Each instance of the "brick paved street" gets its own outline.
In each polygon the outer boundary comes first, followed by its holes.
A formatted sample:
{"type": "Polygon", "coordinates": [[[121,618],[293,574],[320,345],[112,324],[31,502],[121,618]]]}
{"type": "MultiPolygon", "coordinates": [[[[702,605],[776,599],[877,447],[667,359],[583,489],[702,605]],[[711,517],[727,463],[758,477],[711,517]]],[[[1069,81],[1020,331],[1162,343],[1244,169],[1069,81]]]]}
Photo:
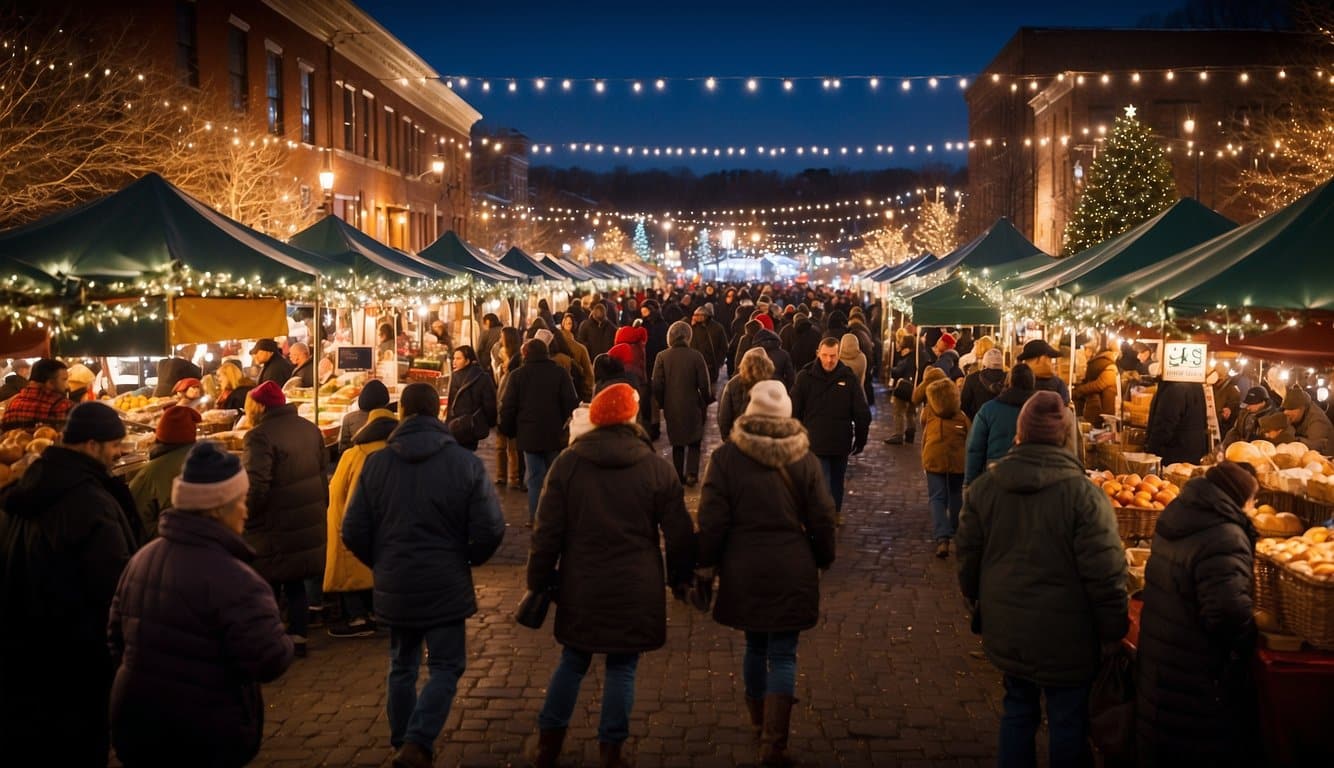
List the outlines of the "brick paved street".
{"type": "MultiPolygon", "coordinates": [[[[917,447],[884,446],[887,416],[879,412],[866,453],[851,462],[837,561],[822,583],[822,624],[802,636],[791,749],[804,765],[833,766],[985,765],[993,762],[1000,694],[999,676],[986,661],[969,654],[981,647],[970,633],[957,590],[953,558],[942,563],[933,556],[917,447]]],[[[500,490],[508,528],[503,546],[489,564],[475,571],[480,611],[468,624],[469,660],[454,707],[437,747],[436,766],[524,766],[535,738],[536,716],[560,651],[549,628],[534,632],[517,626],[510,616],[523,593],[523,569],[529,540],[524,493],[500,490]]],[[[740,669],[743,636],[674,601],[670,604],[667,646],[641,659],[628,753],[638,767],[718,767],[753,764],[756,749],[745,727],[740,669]]],[[[297,661],[280,681],[266,687],[266,738],[256,766],[388,765],[391,754],[384,711],[387,634],[365,639],[333,639],[313,629],[308,659],[297,661]]],[[[563,765],[596,765],[596,727],[602,680],[600,658],[585,683],[563,758],[563,765]]],[[[489,440],[478,452],[494,467],[489,440]]],[[[686,499],[693,514],[699,493],[691,492],[686,499]]],[[[715,433],[706,444],[706,452],[718,443],[715,433]]],[[[664,439],[659,452],[671,457],[664,439]]]]}

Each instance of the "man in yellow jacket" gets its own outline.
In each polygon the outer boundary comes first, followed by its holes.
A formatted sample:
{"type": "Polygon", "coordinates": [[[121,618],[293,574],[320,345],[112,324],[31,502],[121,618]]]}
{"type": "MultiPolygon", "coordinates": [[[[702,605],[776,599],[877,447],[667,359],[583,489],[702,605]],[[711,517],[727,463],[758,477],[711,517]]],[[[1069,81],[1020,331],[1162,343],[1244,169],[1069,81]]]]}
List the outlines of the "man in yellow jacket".
{"type": "Polygon", "coordinates": [[[349,638],[373,636],[376,627],[370,615],[369,597],[373,586],[372,572],[348,550],[341,540],[341,530],[347,504],[354,492],[366,460],[372,454],[386,447],[388,437],[398,425],[397,417],[387,409],[375,409],[368,414],[367,423],[352,437],[352,447],[343,453],[330,485],[327,530],[326,562],[323,587],[325,594],[338,593],[342,608],[342,620],[327,629],[329,636],[349,638]]]}

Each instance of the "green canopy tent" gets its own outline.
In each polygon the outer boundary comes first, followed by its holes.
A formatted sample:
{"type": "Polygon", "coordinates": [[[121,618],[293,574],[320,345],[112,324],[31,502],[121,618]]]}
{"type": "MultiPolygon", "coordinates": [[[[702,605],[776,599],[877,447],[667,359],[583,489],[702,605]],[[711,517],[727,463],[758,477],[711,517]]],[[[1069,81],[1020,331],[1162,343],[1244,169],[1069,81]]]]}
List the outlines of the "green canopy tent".
{"type": "Polygon", "coordinates": [[[450,230],[441,235],[437,240],[419,253],[419,257],[436,266],[463,274],[470,274],[476,279],[486,283],[495,284],[524,282],[528,276],[521,272],[512,269],[488,257],[460,238],[456,232],[450,230]]]}
{"type": "Polygon", "coordinates": [[[595,279],[593,275],[572,262],[552,255],[547,255],[539,262],[544,266],[566,275],[570,279],[577,282],[587,282],[595,279]]]}
{"type": "Polygon", "coordinates": [[[350,269],[359,278],[376,278],[389,280],[410,279],[447,279],[457,276],[457,272],[422,260],[384,244],[335,216],[327,215],[318,221],[290,238],[289,244],[319,255],[350,269]]]}
{"type": "Polygon", "coordinates": [[[1082,294],[1106,309],[1132,315],[1138,310],[1165,305],[1179,314],[1190,315],[1220,311],[1244,311],[1250,307],[1274,309],[1334,312],[1334,275],[1328,268],[1330,242],[1334,242],[1334,181],[1328,181],[1289,205],[1258,220],[1234,229],[1151,266],[1130,273],[1082,294]]]}
{"type": "Polygon", "coordinates": [[[892,267],[880,267],[873,271],[867,278],[877,283],[890,283],[922,272],[929,271],[938,259],[932,254],[928,252],[892,267]]]}
{"type": "Polygon", "coordinates": [[[1000,310],[970,289],[958,273],[965,270],[988,280],[995,280],[1052,263],[1052,258],[1027,239],[1005,218],[1000,218],[991,228],[963,246],[912,276],[946,278],[925,287],[908,280],[905,298],[911,301],[913,321],[919,325],[999,325],[1000,310]]]}
{"type": "MultiPolygon", "coordinates": [[[[974,288],[962,277],[957,276],[911,297],[913,322],[920,326],[930,326],[1001,325],[1001,310],[994,298],[986,296],[974,288]]],[[[1003,279],[1007,276],[1051,265],[1052,257],[1042,252],[988,268],[987,272],[989,279],[1003,279]]]]}
{"type": "Polygon", "coordinates": [[[987,230],[956,250],[919,270],[912,273],[912,277],[946,276],[961,268],[977,271],[988,270],[1030,256],[1044,253],[1013,226],[1007,218],[1001,217],[987,230]]]}
{"type": "Polygon", "coordinates": [[[534,279],[544,279],[558,281],[563,281],[571,279],[551,266],[549,262],[536,260],[515,245],[499,260],[502,265],[523,273],[534,279]]]}

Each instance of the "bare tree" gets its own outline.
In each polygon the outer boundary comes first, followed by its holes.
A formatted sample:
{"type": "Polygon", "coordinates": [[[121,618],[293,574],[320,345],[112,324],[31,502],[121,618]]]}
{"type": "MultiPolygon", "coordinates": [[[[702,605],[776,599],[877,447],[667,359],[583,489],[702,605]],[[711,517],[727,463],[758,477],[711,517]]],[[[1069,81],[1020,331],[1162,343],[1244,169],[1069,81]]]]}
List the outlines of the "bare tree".
{"type": "Polygon", "coordinates": [[[957,197],[953,210],[941,196],[941,187],[935,189],[935,199],[923,201],[913,235],[913,242],[921,249],[938,256],[948,254],[958,246],[961,202],[957,197]]]}

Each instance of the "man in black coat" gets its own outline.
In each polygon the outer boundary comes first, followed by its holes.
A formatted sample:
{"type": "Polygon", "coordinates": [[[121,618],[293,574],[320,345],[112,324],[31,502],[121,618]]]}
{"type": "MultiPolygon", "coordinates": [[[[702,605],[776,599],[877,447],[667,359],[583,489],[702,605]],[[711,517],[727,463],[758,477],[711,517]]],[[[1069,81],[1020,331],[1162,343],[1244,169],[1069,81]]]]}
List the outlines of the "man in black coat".
{"type": "Polygon", "coordinates": [[[867,443],[871,415],[860,383],[852,370],[839,361],[839,339],[830,337],[823,340],[818,349],[817,360],[799,371],[791,393],[793,418],[800,420],[808,431],[811,451],[818,458],[841,521],[841,508],[848,457],[861,453],[867,443]]]}
{"type": "Polygon", "coordinates": [[[255,383],[261,384],[267,381],[273,381],[281,388],[292,376],[294,369],[291,363],[282,356],[279,346],[272,338],[259,339],[250,351],[254,363],[260,367],[260,372],[255,383]]]}
{"type": "MultiPolygon", "coordinates": [[[[400,403],[403,420],[383,449],[368,457],[344,518],[341,538],[350,551],[373,570],[376,618],[390,626],[391,663],[387,707],[392,745],[399,750],[394,765],[431,766],[433,745],[448,716],[458,681],[466,667],[465,620],[478,611],[470,568],[484,564],[501,544],[505,528],[495,491],[481,459],[459,445],[438,417],[439,393],[430,385],[415,382],[404,389],[400,403]],[[416,688],[423,643],[429,654],[429,678],[418,697],[416,688]]],[[[551,364],[572,390],[568,375],[551,364]]]]}
{"type": "Polygon", "coordinates": [[[799,370],[805,367],[815,360],[822,335],[820,330],[807,315],[798,314],[793,322],[790,344],[784,348],[789,352],[794,369],[799,370]]]}
{"type": "Polygon", "coordinates": [[[528,493],[530,525],[535,517],[538,502],[547,470],[565,444],[563,434],[566,422],[580,402],[570,377],[549,355],[547,344],[539,339],[529,339],[522,348],[523,363],[507,380],[500,407],[499,433],[517,441],[519,450],[524,452],[528,493]]]}
{"type": "Polygon", "coordinates": [[[0,401],[7,400],[14,396],[28,384],[28,376],[31,370],[31,363],[21,358],[14,361],[11,373],[5,377],[3,385],[0,385],[0,401]]]}
{"type": "Polygon", "coordinates": [[[120,457],[125,428],[116,412],[105,404],[89,401],[72,409],[59,445],[48,447],[3,497],[0,530],[0,613],[7,631],[0,632],[0,738],[6,746],[6,761],[14,765],[106,766],[109,747],[108,704],[114,668],[107,642],[107,623],[112,600],[123,569],[142,538],[134,501],[124,481],[111,475],[109,469],[120,457]]]}
{"type": "Polygon", "coordinates": [[[313,361],[310,349],[305,343],[298,342],[291,345],[289,349],[289,358],[294,367],[291,377],[299,380],[299,387],[309,388],[313,387],[315,374],[313,361]]]}
{"type": "Polygon", "coordinates": [[[704,304],[695,309],[691,318],[692,333],[690,347],[701,353],[705,360],[709,374],[710,388],[716,387],[719,373],[726,360],[728,343],[725,328],[713,318],[713,308],[711,304],[704,304]]]}
{"type": "Polygon", "coordinates": [[[1164,465],[1181,462],[1197,462],[1209,452],[1209,437],[1206,402],[1201,384],[1180,382],[1162,382],[1150,404],[1145,448],[1147,452],[1160,456],[1164,465]]]}
{"type": "Polygon", "coordinates": [[[599,302],[592,306],[589,317],[579,327],[575,338],[588,349],[590,360],[600,354],[605,354],[615,343],[614,339],[617,327],[608,317],[605,305],[599,302]]]}

